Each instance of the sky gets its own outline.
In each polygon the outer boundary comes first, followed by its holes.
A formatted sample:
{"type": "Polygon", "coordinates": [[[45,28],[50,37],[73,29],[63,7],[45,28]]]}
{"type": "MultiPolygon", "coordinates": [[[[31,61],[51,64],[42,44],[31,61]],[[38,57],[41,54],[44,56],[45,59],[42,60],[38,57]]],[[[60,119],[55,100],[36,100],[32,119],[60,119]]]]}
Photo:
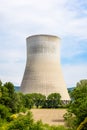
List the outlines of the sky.
{"type": "Polygon", "coordinates": [[[62,70],[67,87],[72,87],[76,86],[76,83],[83,79],[87,79],[87,0],[0,0],[0,79],[3,83],[11,81],[15,86],[20,86],[22,80],[25,67],[26,63],[26,38],[29,36],[37,34],[46,34],[55,35],[61,38],[61,62],[62,70]]]}

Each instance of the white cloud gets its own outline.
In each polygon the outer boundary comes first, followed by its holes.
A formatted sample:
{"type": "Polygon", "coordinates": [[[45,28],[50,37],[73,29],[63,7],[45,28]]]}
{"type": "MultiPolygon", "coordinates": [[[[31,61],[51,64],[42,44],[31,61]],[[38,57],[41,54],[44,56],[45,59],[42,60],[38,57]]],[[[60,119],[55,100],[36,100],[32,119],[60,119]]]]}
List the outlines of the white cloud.
{"type": "Polygon", "coordinates": [[[75,87],[77,82],[78,82],[83,79],[87,79],[87,64],[74,65],[68,64],[67,65],[63,65],[62,67],[64,76],[67,86],[68,87],[75,87]]]}
{"type": "Polygon", "coordinates": [[[0,63],[0,80],[3,82],[9,82],[9,81],[13,83],[15,84],[13,85],[20,85],[21,83],[24,71],[25,65],[24,63],[10,63],[6,62],[8,63],[3,64],[5,63],[0,63]]]}
{"type": "MultiPolygon", "coordinates": [[[[87,9],[85,6],[87,2],[86,0],[82,1],[76,0],[71,1],[67,0],[30,0],[4,0],[0,0],[0,18],[1,16],[0,23],[0,36],[1,34],[0,43],[0,61],[1,66],[0,68],[0,72],[4,72],[7,73],[0,76],[3,77],[6,81],[6,77],[10,80],[14,82],[16,84],[20,83],[20,79],[21,75],[23,75],[24,68],[23,67],[23,71],[21,66],[24,66],[26,57],[26,43],[25,38],[33,34],[38,34],[43,33],[56,35],[62,38],[63,43],[62,44],[62,57],[67,58],[72,58],[84,52],[86,52],[87,48],[86,44],[83,48],[83,44],[84,40],[87,40],[87,9]],[[18,61],[25,61],[22,63],[15,63],[18,61]],[[14,71],[15,73],[17,69],[17,73],[14,77],[14,71]],[[1,62],[4,62],[2,66],[1,62]],[[16,80],[17,74],[19,78],[17,78],[16,80]],[[13,68],[15,68],[15,72],[14,70],[13,68]],[[7,72],[10,71],[10,73],[7,72]]],[[[86,70],[86,67],[82,66],[74,66],[72,63],[72,69],[69,69],[68,75],[73,75],[75,78],[75,74],[77,78],[73,80],[71,76],[70,77],[68,81],[67,79],[67,83],[73,84],[73,82],[77,82],[75,81],[81,78],[81,77],[84,78],[85,73],[81,73],[77,72],[73,73],[73,70],[79,68],[82,72],[86,70]],[[81,74],[84,76],[82,77],[81,74]]],[[[71,68],[71,66],[69,67],[64,66],[65,68],[64,70],[66,74],[66,70],[68,67],[71,68]]],[[[65,77],[67,77],[68,80],[68,78],[67,73],[65,77]]]]}
{"type": "MultiPolygon", "coordinates": [[[[23,34],[26,33],[26,32],[31,33],[29,32],[35,33],[39,33],[41,28],[42,31],[41,32],[45,31],[47,33],[53,33],[65,36],[70,35],[77,36],[81,38],[87,38],[86,29],[87,31],[87,18],[86,16],[79,18],[78,17],[79,14],[78,13],[76,7],[77,4],[78,6],[77,0],[75,4],[73,4],[75,1],[73,3],[68,1],[69,0],[63,0],[59,1],[55,0],[45,0],[43,1],[39,0],[33,1],[35,0],[30,1],[24,0],[20,1],[11,1],[7,0],[7,1],[4,0],[2,5],[1,12],[3,15],[4,21],[6,25],[8,25],[9,28],[13,28],[16,32],[17,29],[21,34],[21,29],[23,34]],[[75,5],[73,7],[75,10],[71,10],[69,9],[73,6],[71,5],[75,5]],[[39,27],[38,28],[37,30],[32,29],[35,27],[39,27]],[[3,4],[6,2],[7,2],[7,4],[3,4]],[[32,26],[32,28],[29,27],[32,26]],[[74,7],[75,6],[75,9],[74,7]],[[24,30],[24,33],[23,32],[24,30]]],[[[79,8],[81,8],[80,5],[79,8]]]]}

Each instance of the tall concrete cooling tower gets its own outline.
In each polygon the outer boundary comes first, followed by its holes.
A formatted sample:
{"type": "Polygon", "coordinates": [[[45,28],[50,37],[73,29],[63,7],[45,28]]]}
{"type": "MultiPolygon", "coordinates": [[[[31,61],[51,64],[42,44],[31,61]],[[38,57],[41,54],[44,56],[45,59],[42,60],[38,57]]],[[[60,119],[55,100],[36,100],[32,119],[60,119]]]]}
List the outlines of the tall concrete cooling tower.
{"type": "Polygon", "coordinates": [[[64,81],[61,69],[60,58],[60,38],[55,36],[47,35],[34,35],[32,36],[31,36],[26,39],[27,43],[27,59],[26,66],[23,79],[21,85],[21,92],[25,93],[23,94],[30,93],[39,93],[43,94],[47,96],[52,93],[60,93],[62,100],[70,100],[67,90],[66,85],[64,81]]]}

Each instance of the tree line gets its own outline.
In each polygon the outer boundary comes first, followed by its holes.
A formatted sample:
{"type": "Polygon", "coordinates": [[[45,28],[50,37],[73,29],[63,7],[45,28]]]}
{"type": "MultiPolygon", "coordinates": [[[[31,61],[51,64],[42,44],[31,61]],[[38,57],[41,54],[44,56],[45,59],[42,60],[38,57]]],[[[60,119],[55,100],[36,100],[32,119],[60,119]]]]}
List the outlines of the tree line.
{"type": "Polygon", "coordinates": [[[68,105],[68,111],[64,116],[67,126],[72,130],[87,130],[87,80],[85,79],[83,80],[82,80],[79,82],[77,82],[76,86],[70,93],[71,101],[68,105]]]}
{"type": "Polygon", "coordinates": [[[14,113],[18,113],[22,111],[26,111],[26,109],[37,108],[60,108],[58,107],[62,106],[61,99],[61,97],[59,93],[53,93],[49,95],[48,95],[47,99],[46,96],[39,93],[25,94],[18,92],[15,91],[14,86],[11,82],[7,82],[4,84],[2,84],[1,80],[0,82],[0,114],[1,118],[8,118],[10,114],[14,113]]]}
{"type": "Polygon", "coordinates": [[[61,97],[59,93],[53,93],[49,95],[48,95],[47,99],[45,95],[35,93],[29,94],[25,94],[18,92],[15,91],[14,86],[11,82],[7,82],[3,84],[0,80],[0,130],[46,130],[44,129],[51,130],[70,130],[62,126],[51,126],[47,124],[43,124],[42,121],[39,121],[35,122],[32,116],[32,113],[28,110],[35,107],[36,108],[60,108],[58,107],[62,106],[61,99],[61,97]],[[23,112],[23,114],[20,113],[23,112]]]}
{"type": "MultiPolygon", "coordinates": [[[[34,126],[35,128],[35,130],[45,130],[45,129],[52,130],[66,130],[65,128],[61,128],[55,127],[55,128],[47,126],[40,122],[34,123],[33,125],[29,124],[29,115],[24,116],[20,116],[15,119],[15,115],[12,114],[23,112],[27,112],[25,111],[28,110],[34,107],[39,108],[56,108],[63,107],[63,105],[61,101],[61,97],[60,94],[56,93],[54,93],[50,94],[46,99],[45,95],[33,93],[33,94],[25,94],[15,92],[13,84],[9,82],[4,84],[0,81],[0,125],[4,124],[6,120],[6,127],[8,123],[9,125],[8,126],[9,129],[3,129],[0,128],[2,130],[10,130],[10,129],[15,130],[16,129],[21,130],[23,128],[22,130],[28,130],[32,127],[32,129],[31,130],[34,130],[34,126]],[[7,122],[11,122],[9,123],[7,122]],[[15,127],[14,125],[15,123],[15,127]]],[[[64,116],[64,117],[66,124],[68,130],[87,130],[87,80],[81,80],[81,81],[77,83],[75,88],[71,91],[69,92],[70,94],[71,99],[70,103],[66,106],[67,108],[67,112],[64,116]]]]}

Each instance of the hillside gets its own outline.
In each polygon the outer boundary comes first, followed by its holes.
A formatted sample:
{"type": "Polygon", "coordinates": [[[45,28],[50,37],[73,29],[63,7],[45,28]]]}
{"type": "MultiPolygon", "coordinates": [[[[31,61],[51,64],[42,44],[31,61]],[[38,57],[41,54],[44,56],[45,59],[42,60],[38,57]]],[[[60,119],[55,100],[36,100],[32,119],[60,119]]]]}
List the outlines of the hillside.
{"type": "MultiPolygon", "coordinates": [[[[15,90],[16,91],[20,91],[20,86],[14,86],[15,90]]],[[[73,87],[67,88],[69,91],[71,91],[75,88],[73,87]]]]}

